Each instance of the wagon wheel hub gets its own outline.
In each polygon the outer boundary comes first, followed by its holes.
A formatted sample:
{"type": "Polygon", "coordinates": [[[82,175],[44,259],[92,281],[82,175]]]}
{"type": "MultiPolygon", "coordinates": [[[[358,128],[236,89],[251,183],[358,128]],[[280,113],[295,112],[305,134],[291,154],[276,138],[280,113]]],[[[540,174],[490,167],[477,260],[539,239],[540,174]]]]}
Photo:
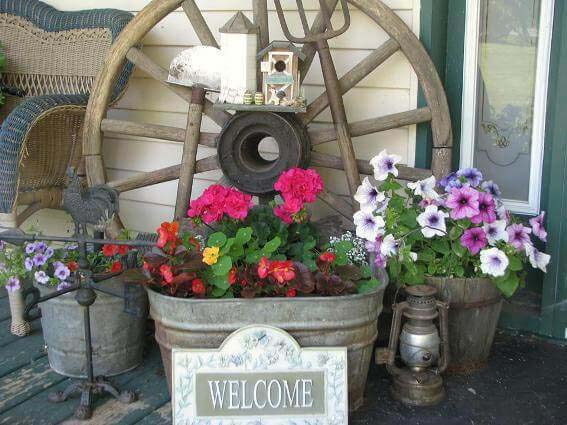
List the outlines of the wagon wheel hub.
{"type": "Polygon", "coordinates": [[[218,138],[218,160],[223,173],[230,183],[242,191],[257,195],[270,194],[274,192],[274,184],[281,173],[287,169],[295,167],[308,167],[310,160],[310,142],[305,128],[293,114],[283,114],[271,112],[237,113],[224,127],[218,138]],[[277,145],[278,153],[275,158],[270,158],[261,152],[261,142],[267,139],[272,140],[277,145]]]}

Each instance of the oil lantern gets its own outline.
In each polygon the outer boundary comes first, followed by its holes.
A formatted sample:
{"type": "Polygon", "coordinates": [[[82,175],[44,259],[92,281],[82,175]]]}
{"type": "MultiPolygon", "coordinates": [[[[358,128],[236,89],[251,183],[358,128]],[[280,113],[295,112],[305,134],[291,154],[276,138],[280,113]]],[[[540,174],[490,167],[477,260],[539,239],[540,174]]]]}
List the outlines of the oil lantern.
{"type": "Polygon", "coordinates": [[[445,391],[441,374],[446,370],[449,360],[448,327],[448,304],[436,300],[435,296],[437,292],[436,288],[426,285],[419,285],[406,288],[407,297],[406,301],[393,305],[394,313],[388,348],[377,350],[377,364],[386,364],[387,369],[394,379],[390,391],[393,398],[407,405],[416,406],[428,406],[437,404],[445,398],[445,391]],[[396,365],[396,356],[398,349],[404,366],[400,367],[396,365]],[[439,331],[436,326],[435,321],[439,317],[439,331]]]}

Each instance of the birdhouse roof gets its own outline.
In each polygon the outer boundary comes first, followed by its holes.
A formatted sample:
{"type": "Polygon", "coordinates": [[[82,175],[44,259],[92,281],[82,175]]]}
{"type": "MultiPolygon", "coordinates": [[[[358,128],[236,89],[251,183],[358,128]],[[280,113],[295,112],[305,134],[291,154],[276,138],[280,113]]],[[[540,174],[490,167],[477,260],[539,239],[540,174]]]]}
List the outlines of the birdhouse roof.
{"type": "Polygon", "coordinates": [[[284,49],[292,52],[299,57],[300,60],[305,60],[306,56],[299,48],[292,43],[288,41],[273,41],[267,46],[263,49],[257,54],[257,59],[262,59],[266,54],[275,49],[284,49]]]}
{"type": "Polygon", "coordinates": [[[254,24],[246,17],[242,11],[238,11],[219,31],[222,33],[243,34],[252,34],[258,32],[258,26],[254,24]]]}

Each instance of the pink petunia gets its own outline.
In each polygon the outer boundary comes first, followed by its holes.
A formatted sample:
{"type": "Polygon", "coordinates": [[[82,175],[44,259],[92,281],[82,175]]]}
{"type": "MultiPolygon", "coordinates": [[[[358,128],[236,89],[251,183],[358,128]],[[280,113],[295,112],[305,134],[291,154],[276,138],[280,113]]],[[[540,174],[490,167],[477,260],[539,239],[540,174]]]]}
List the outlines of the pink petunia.
{"type": "Polygon", "coordinates": [[[479,192],[479,213],[471,218],[471,222],[476,223],[474,224],[486,223],[490,224],[496,221],[496,206],[492,195],[483,192],[479,192]]]}
{"type": "Polygon", "coordinates": [[[547,232],[544,227],[545,213],[546,212],[543,212],[539,215],[529,220],[533,233],[536,236],[541,240],[545,242],[547,241],[547,232]]]}
{"type": "Polygon", "coordinates": [[[513,246],[519,251],[525,250],[525,245],[531,245],[530,234],[533,231],[528,227],[524,226],[521,224],[512,224],[507,228],[508,236],[509,234],[508,242],[513,246]]]}
{"type": "Polygon", "coordinates": [[[450,215],[452,219],[456,220],[466,218],[471,218],[479,214],[479,192],[472,188],[466,186],[461,188],[452,188],[446,202],[446,206],[451,209],[450,215]]]}
{"type": "Polygon", "coordinates": [[[485,233],[483,229],[479,227],[473,227],[465,231],[461,237],[460,241],[462,246],[468,249],[471,254],[474,255],[478,254],[481,250],[487,246],[488,241],[485,233]]]}

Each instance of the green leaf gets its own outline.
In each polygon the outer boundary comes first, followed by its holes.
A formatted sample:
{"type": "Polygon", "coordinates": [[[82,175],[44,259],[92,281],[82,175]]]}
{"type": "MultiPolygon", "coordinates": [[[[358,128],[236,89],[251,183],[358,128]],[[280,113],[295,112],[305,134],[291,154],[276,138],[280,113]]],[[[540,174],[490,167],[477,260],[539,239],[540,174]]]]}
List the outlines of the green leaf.
{"type": "Polygon", "coordinates": [[[215,298],[220,298],[224,297],[227,292],[227,289],[229,288],[225,288],[215,287],[212,291],[211,295],[215,298]]]}
{"type": "Polygon", "coordinates": [[[409,209],[405,213],[401,215],[400,220],[401,223],[411,228],[412,227],[416,225],[417,221],[417,213],[413,210],[409,209]]]}
{"type": "Polygon", "coordinates": [[[359,281],[357,285],[358,293],[362,294],[371,292],[372,291],[382,283],[378,280],[379,279],[374,278],[372,279],[371,279],[359,281]]]}
{"type": "Polygon", "coordinates": [[[523,266],[522,262],[518,257],[514,256],[509,256],[509,269],[512,271],[519,271],[523,270],[523,266]]]}
{"type": "Polygon", "coordinates": [[[463,233],[463,229],[457,226],[454,226],[451,230],[450,229],[449,236],[451,240],[455,240],[459,239],[462,235],[463,233]]]}
{"type": "Polygon", "coordinates": [[[251,252],[250,252],[246,255],[245,262],[249,264],[255,264],[259,262],[261,260],[262,256],[262,252],[260,251],[253,251],[251,252]]]}
{"type": "Polygon", "coordinates": [[[233,246],[235,242],[235,238],[229,238],[224,245],[220,251],[220,254],[223,255],[227,254],[231,249],[233,246]]]}
{"type": "Polygon", "coordinates": [[[466,248],[461,245],[460,241],[453,241],[452,244],[452,248],[454,253],[460,258],[462,258],[468,251],[466,248]]]}
{"type": "Polygon", "coordinates": [[[207,244],[210,247],[217,246],[222,248],[227,241],[227,237],[224,233],[220,232],[215,232],[209,236],[207,244]]]}
{"type": "Polygon", "coordinates": [[[353,249],[354,247],[353,243],[350,241],[340,241],[334,245],[334,250],[337,255],[342,255],[342,254],[346,255],[349,251],[353,249]]]}
{"type": "Polygon", "coordinates": [[[219,259],[217,263],[212,266],[211,267],[213,271],[216,276],[228,275],[232,267],[232,259],[228,256],[224,256],[219,259]]]}
{"type": "Polygon", "coordinates": [[[316,260],[311,259],[303,261],[303,264],[308,267],[311,272],[314,272],[319,269],[317,265],[315,261],[316,260]]]}
{"type": "Polygon", "coordinates": [[[360,268],[360,272],[361,272],[363,278],[366,279],[370,278],[372,275],[372,270],[370,266],[369,265],[365,265],[360,268]]]}
{"type": "Polygon", "coordinates": [[[427,263],[431,262],[435,260],[435,254],[433,250],[429,248],[427,248],[422,251],[418,253],[418,259],[421,261],[427,262],[427,263]]]}
{"type": "Polygon", "coordinates": [[[343,266],[348,264],[348,257],[346,253],[341,253],[336,255],[335,264],[338,266],[343,266]]]}
{"type": "Polygon", "coordinates": [[[440,239],[434,239],[431,245],[433,249],[434,250],[442,254],[447,254],[450,252],[450,248],[448,243],[446,240],[440,239]]]}
{"type": "Polygon", "coordinates": [[[392,190],[395,191],[401,189],[402,186],[394,180],[386,180],[385,182],[380,185],[379,189],[382,191],[388,191],[392,190]]]}
{"type": "Polygon", "coordinates": [[[228,278],[228,274],[220,276],[218,276],[213,275],[207,278],[207,282],[216,287],[222,289],[226,291],[230,286],[230,284],[228,278]]]}
{"type": "Polygon", "coordinates": [[[501,279],[495,279],[495,282],[498,288],[506,297],[510,297],[514,294],[517,289],[519,285],[519,280],[518,276],[514,273],[510,273],[509,275],[501,279]]]}
{"type": "Polygon", "coordinates": [[[262,251],[265,253],[269,253],[269,254],[273,253],[279,248],[281,244],[281,240],[280,238],[276,236],[265,244],[262,251]]]}
{"type": "Polygon", "coordinates": [[[240,245],[243,245],[249,242],[252,236],[253,232],[252,228],[250,227],[246,227],[244,228],[240,228],[237,232],[236,236],[235,237],[235,242],[240,245]]]}

